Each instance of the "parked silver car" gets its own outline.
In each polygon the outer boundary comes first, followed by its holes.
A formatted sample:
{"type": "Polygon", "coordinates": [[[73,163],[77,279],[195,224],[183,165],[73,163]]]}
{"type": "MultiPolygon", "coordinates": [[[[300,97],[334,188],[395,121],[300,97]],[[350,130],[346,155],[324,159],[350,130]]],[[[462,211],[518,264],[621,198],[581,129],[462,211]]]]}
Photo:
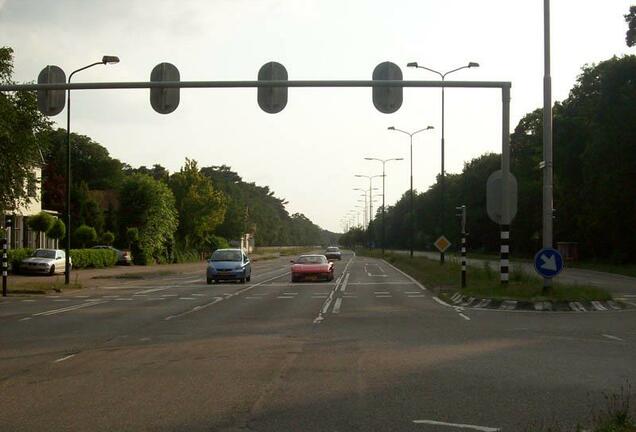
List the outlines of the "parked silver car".
{"type": "Polygon", "coordinates": [[[65,251],[58,249],[36,249],[32,256],[22,260],[20,264],[20,272],[27,273],[35,273],[53,275],[57,273],[65,274],[65,251]]]}

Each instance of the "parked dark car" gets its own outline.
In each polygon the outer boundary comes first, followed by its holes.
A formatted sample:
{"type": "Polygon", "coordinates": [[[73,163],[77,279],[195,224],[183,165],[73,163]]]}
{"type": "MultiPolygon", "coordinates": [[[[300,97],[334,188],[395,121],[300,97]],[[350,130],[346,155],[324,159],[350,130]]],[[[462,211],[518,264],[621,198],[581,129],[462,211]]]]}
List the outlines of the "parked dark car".
{"type": "Polygon", "coordinates": [[[92,247],[94,249],[109,249],[115,251],[117,254],[117,264],[122,265],[132,265],[132,258],[130,252],[124,250],[120,250],[108,245],[97,245],[92,247]]]}

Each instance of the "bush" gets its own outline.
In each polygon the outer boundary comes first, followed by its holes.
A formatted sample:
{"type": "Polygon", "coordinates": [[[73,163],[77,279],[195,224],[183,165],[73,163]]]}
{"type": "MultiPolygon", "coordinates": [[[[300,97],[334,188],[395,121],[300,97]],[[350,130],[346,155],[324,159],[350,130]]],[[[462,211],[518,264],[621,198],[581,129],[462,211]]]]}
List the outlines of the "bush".
{"type": "Polygon", "coordinates": [[[19,265],[22,260],[32,255],[33,253],[33,249],[27,248],[20,248],[16,249],[8,249],[8,261],[10,269],[15,273],[19,273],[19,265]]]}
{"type": "Polygon", "coordinates": [[[75,234],[75,239],[81,244],[84,249],[87,244],[94,243],[97,239],[97,234],[95,229],[89,226],[85,225],[81,225],[76,229],[75,234]]]}
{"type": "Polygon", "coordinates": [[[219,236],[213,235],[209,235],[206,239],[205,245],[209,252],[211,253],[218,249],[230,248],[228,241],[224,238],[219,236]]]}
{"type": "Polygon", "coordinates": [[[194,250],[190,250],[186,251],[178,248],[174,250],[174,262],[176,263],[195,262],[200,261],[200,257],[198,252],[194,250]]]}
{"type": "Polygon", "coordinates": [[[117,261],[117,254],[115,251],[108,249],[71,249],[70,254],[72,261],[72,265],[74,269],[91,267],[96,268],[110,267],[115,265],[117,261]]]}
{"type": "Polygon", "coordinates": [[[66,226],[62,220],[58,218],[56,218],[53,224],[49,230],[47,234],[49,238],[56,239],[63,239],[66,234],[66,226]]]}
{"type": "Polygon", "coordinates": [[[107,231],[103,233],[101,237],[101,242],[106,245],[110,245],[114,242],[115,238],[114,234],[112,232],[108,231],[107,231]]]}

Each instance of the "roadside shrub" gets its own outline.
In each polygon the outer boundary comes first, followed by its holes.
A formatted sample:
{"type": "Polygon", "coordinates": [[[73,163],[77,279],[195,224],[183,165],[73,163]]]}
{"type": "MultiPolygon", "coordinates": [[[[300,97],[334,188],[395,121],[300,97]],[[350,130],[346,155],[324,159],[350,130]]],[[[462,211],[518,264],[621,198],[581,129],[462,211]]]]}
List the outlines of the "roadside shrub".
{"type": "Polygon", "coordinates": [[[75,234],[75,238],[82,246],[82,248],[85,248],[87,244],[94,243],[97,239],[97,235],[96,230],[92,227],[85,225],[81,225],[76,229],[75,234]]]}
{"type": "Polygon", "coordinates": [[[108,231],[107,231],[103,233],[101,237],[101,242],[106,245],[110,245],[114,242],[115,238],[114,234],[112,232],[108,231]]]}
{"type": "Polygon", "coordinates": [[[117,254],[115,251],[107,249],[72,249],[70,252],[73,268],[77,269],[80,268],[100,268],[114,266],[117,260],[117,254]]]}
{"type": "Polygon", "coordinates": [[[58,218],[56,218],[52,226],[49,230],[47,234],[49,238],[55,239],[59,240],[65,237],[66,233],[66,226],[62,220],[58,218]]]}
{"type": "Polygon", "coordinates": [[[206,239],[205,245],[209,252],[211,253],[218,249],[230,248],[228,241],[224,238],[219,236],[213,235],[208,235],[206,239]]]}
{"type": "Polygon", "coordinates": [[[174,262],[176,263],[195,262],[200,261],[200,257],[198,252],[194,250],[182,250],[178,248],[174,250],[174,262]]]}
{"type": "Polygon", "coordinates": [[[18,273],[19,269],[19,265],[22,260],[32,255],[33,253],[33,249],[27,248],[20,248],[16,249],[8,249],[8,263],[10,270],[14,273],[18,273]]]}

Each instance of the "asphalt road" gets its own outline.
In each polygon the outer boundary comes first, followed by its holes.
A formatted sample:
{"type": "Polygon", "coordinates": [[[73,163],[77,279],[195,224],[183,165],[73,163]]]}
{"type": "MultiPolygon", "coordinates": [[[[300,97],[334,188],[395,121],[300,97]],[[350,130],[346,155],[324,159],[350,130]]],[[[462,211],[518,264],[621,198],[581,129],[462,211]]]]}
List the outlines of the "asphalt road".
{"type": "Polygon", "coordinates": [[[636,381],[636,312],[542,313],[461,310],[440,304],[423,288],[383,261],[347,255],[337,265],[337,280],[330,283],[290,283],[287,258],[255,263],[251,284],[204,285],[204,271],[140,282],[116,283],[104,289],[83,290],[74,294],[31,298],[14,297],[0,303],[0,430],[5,431],[361,431],[517,431],[556,420],[565,425],[587,420],[595,407],[604,408],[604,393],[618,392],[623,384],[636,381]]]}

